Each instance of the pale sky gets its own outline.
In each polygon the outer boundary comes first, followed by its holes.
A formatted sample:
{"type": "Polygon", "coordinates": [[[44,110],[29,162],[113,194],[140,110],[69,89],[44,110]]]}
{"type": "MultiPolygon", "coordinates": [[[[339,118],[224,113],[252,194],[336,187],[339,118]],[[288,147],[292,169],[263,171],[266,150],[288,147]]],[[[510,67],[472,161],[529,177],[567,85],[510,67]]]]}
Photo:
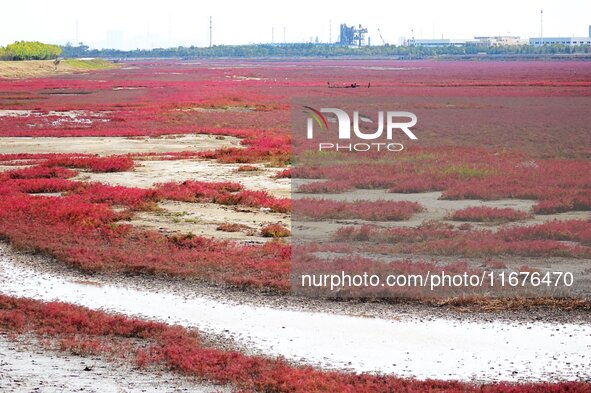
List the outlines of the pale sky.
{"type": "Polygon", "coordinates": [[[241,44],[271,42],[283,42],[285,37],[286,42],[308,42],[317,38],[321,43],[329,40],[329,27],[332,22],[332,40],[337,41],[340,23],[361,24],[368,29],[373,44],[381,44],[378,27],[386,43],[399,44],[402,37],[410,37],[413,29],[415,38],[470,38],[487,35],[516,35],[526,38],[540,35],[540,10],[544,9],[544,36],[587,36],[591,18],[591,2],[579,0],[499,0],[482,2],[462,0],[352,1],[348,0],[248,1],[125,0],[76,1],[72,0],[11,0],[3,2],[0,26],[0,46],[18,40],[34,40],[60,44],[81,41],[94,48],[113,47],[121,49],[164,47],[183,45],[207,46],[209,42],[209,15],[213,18],[213,44],[241,44]]]}

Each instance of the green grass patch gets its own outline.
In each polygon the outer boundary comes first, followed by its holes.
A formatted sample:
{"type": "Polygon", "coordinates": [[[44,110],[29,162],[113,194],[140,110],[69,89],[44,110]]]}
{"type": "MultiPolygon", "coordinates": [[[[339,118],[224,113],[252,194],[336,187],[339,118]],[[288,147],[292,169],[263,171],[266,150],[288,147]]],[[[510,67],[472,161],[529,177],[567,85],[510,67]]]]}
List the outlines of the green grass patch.
{"type": "Polygon", "coordinates": [[[482,178],[490,176],[495,174],[495,171],[491,169],[485,168],[468,167],[460,165],[452,165],[443,169],[442,173],[447,175],[451,175],[453,174],[457,175],[461,178],[482,178]]]}
{"type": "Polygon", "coordinates": [[[112,69],[117,67],[117,65],[111,62],[101,59],[91,59],[87,60],[81,59],[65,59],[61,61],[62,63],[75,68],[87,70],[93,70],[112,69]]]}

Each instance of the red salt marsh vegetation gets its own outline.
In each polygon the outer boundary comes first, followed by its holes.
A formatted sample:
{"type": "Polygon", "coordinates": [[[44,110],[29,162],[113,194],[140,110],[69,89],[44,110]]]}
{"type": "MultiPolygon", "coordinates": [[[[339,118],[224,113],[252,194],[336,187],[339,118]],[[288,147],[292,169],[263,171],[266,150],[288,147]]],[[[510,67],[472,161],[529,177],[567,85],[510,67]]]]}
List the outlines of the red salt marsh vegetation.
{"type": "MultiPolygon", "coordinates": [[[[79,181],[73,175],[88,172],[131,172],[145,160],[216,160],[219,164],[234,163],[284,167],[290,160],[290,97],[303,94],[315,97],[343,96],[348,97],[392,96],[419,113],[419,144],[410,144],[398,159],[380,163],[354,162],[346,169],[336,166],[280,169],[277,179],[294,177],[321,180],[301,186],[300,190],[312,193],[331,193],[362,189],[383,189],[395,193],[443,192],[441,198],[449,200],[476,199],[491,200],[513,198],[534,200],[534,214],[589,210],[590,165],[586,159],[588,130],[583,118],[571,119],[569,131],[557,127],[552,122],[532,139],[528,130],[536,128],[541,120],[532,115],[523,116],[528,108],[538,114],[557,108],[557,119],[576,113],[589,95],[591,73],[584,63],[572,62],[553,63],[537,62],[520,63],[408,62],[346,60],[338,63],[331,61],[300,61],[271,64],[259,67],[255,64],[246,71],[230,61],[213,61],[199,66],[182,63],[146,63],[128,68],[52,78],[0,82],[0,135],[43,137],[118,137],[161,136],[194,133],[240,138],[241,146],[213,150],[102,156],[83,154],[3,154],[0,159],[1,166],[25,166],[3,172],[1,190],[4,195],[17,194],[3,201],[6,226],[13,222],[10,202],[26,208],[30,200],[26,193],[59,193],[75,207],[77,203],[95,204],[117,210],[123,220],[140,211],[154,211],[162,200],[250,207],[289,213],[292,202],[233,182],[210,182],[203,178],[159,184],[149,189],[79,181]],[[334,92],[326,89],[326,78],[338,83],[361,78],[371,83],[372,89],[334,92]],[[506,117],[500,124],[483,129],[475,127],[496,112],[506,117]],[[504,127],[513,121],[519,116],[519,133],[504,127]],[[245,80],[234,78],[246,72],[253,78],[245,80]],[[459,131],[456,126],[458,115],[464,123],[459,131]],[[431,118],[441,124],[434,129],[431,118]],[[363,164],[364,172],[354,169],[363,164]],[[535,102],[534,111],[527,102],[535,102]]],[[[540,236],[525,240],[467,228],[418,243],[407,240],[420,233],[429,234],[429,228],[408,228],[399,248],[409,252],[428,251],[443,243],[437,253],[448,255],[588,255],[584,244],[563,244],[564,240],[540,236]],[[473,245],[465,248],[463,241],[473,245]]],[[[355,218],[403,220],[429,207],[410,202],[363,203],[363,209],[355,209],[355,218]]],[[[346,203],[326,200],[319,204],[308,204],[308,216],[337,219],[350,214],[346,203]]],[[[466,212],[474,220],[517,218],[518,213],[479,210],[466,212]]],[[[280,281],[286,282],[289,263],[284,261],[280,281]]],[[[574,225],[572,220],[562,225],[574,225]]]]}
{"type": "MultiPolygon", "coordinates": [[[[534,213],[542,214],[589,209],[588,191],[591,169],[586,159],[588,130],[583,119],[571,119],[569,131],[555,127],[555,123],[547,123],[547,130],[531,137],[527,130],[535,128],[541,120],[527,114],[528,100],[540,107],[531,113],[542,113],[556,108],[558,119],[576,113],[589,95],[591,72],[582,62],[498,62],[396,62],[385,60],[306,61],[272,63],[243,69],[231,61],[212,61],[199,66],[185,63],[154,63],[132,64],[132,69],[116,69],[89,74],[0,82],[0,136],[79,137],[88,136],[117,137],[154,136],[203,133],[221,137],[239,137],[243,146],[202,152],[192,151],[100,157],[78,154],[52,156],[36,153],[2,156],[1,165],[35,165],[12,171],[2,186],[3,192],[62,192],[69,196],[77,195],[88,202],[121,205],[136,210],[152,209],[159,199],[251,206],[286,212],[290,211],[290,201],[273,198],[263,192],[234,185],[228,187],[200,179],[162,184],[151,190],[73,181],[70,170],[98,172],[130,171],[143,160],[213,159],[221,163],[259,163],[283,166],[289,161],[290,142],[289,127],[290,96],[330,97],[335,94],[346,97],[392,96],[421,114],[418,132],[420,145],[409,145],[401,159],[385,164],[366,166],[366,172],[327,167],[295,170],[297,177],[324,179],[304,186],[307,192],[340,192],[353,189],[382,188],[397,193],[441,191],[444,199],[485,199],[518,198],[535,200],[534,213]],[[326,89],[326,78],[335,83],[344,83],[353,79],[371,82],[372,88],[338,92],[326,89]],[[500,126],[484,129],[475,128],[494,111],[507,117],[500,126]],[[519,133],[503,127],[516,119],[519,115],[519,133]],[[452,121],[460,113],[464,124],[459,130],[452,121]],[[430,122],[444,119],[436,129],[430,122]],[[249,79],[235,78],[246,73],[249,79]]],[[[410,211],[398,214],[397,209],[389,209],[394,218],[407,218],[410,211]]],[[[291,177],[294,169],[284,169],[277,177],[291,177]]],[[[376,217],[375,212],[365,212],[362,217],[376,217]]]]}
{"type": "Polygon", "coordinates": [[[4,196],[0,202],[0,236],[18,248],[44,253],[55,257],[62,262],[86,271],[105,272],[131,272],[151,274],[168,274],[193,277],[213,283],[234,285],[243,287],[266,288],[282,291],[286,290],[289,268],[290,248],[286,244],[274,242],[267,243],[261,246],[246,246],[219,240],[187,235],[167,237],[153,231],[139,230],[118,222],[129,218],[130,212],[115,212],[106,202],[91,201],[76,195],[68,197],[38,197],[19,194],[4,196]]]}
{"type": "Polygon", "coordinates": [[[142,368],[154,366],[222,385],[229,385],[242,391],[295,392],[397,392],[401,391],[430,392],[446,392],[523,393],[527,392],[546,393],[581,393],[589,391],[589,384],[582,382],[538,383],[512,384],[508,383],[487,384],[465,383],[449,381],[403,379],[392,376],[317,370],[311,367],[293,365],[284,360],[244,354],[243,353],[209,347],[198,332],[162,323],[144,321],[56,302],[48,303],[0,295],[0,331],[15,339],[24,335],[33,336],[46,347],[75,354],[88,354],[121,359],[142,368]]]}
{"type": "Polygon", "coordinates": [[[374,242],[377,248],[393,252],[441,255],[459,255],[471,257],[485,257],[499,255],[509,255],[534,257],[553,256],[560,256],[576,258],[591,258],[591,220],[572,220],[570,221],[552,221],[537,225],[505,228],[494,231],[482,229],[473,229],[469,230],[455,229],[441,225],[426,225],[416,228],[391,228],[385,229],[368,226],[350,227],[341,227],[335,235],[336,240],[349,241],[374,242]]]}
{"type": "MultiPolygon", "coordinates": [[[[539,270],[541,259],[584,269],[591,257],[590,200],[591,178],[588,105],[591,95],[591,69],[586,62],[471,62],[364,60],[293,60],[266,62],[203,59],[199,64],[179,61],[131,63],[117,69],[42,79],[0,80],[0,238],[21,250],[52,256],[60,263],[87,273],[167,278],[179,277],[224,291],[273,295],[294,295],[290,279],[295,266],[325,269],[318,254],[334,254],[333,263],[346,269],[419,274],[443,267],[451,272],[539,270]],[[321,165],[298,166],[291,158],[291,98],[298,96],[327,99],[385,97],[418,115],[417,140],[405,144],[405,151],[375,160],[327,160],[321,165]],[[94,136],[117,145],[122,141],[172,141],[184,135],[208,135],[214,141],[234,141],[222,147],[200,149],[196,142],[182,150],[87,154],[73,153],[47,154],[42,138],[57,139],[65,146],[83,146],[94,136]],[[221,210],[230,218],[214,225],[215,236],[199,236],[171,224],[169,233],[135,225],[142,214],[159,216],[158,226],[169,225],[165,203],[184,209],[221,210]],[[293,213],[314,224],[327,219],[332,225],[326,244],[310,245],[306,255],[295,255],[291,243],[296,231],[276,215],[293,213]],[[455,207],[435,222],[414,222],[432,211],[433,205],[409,199],[431,192],[445,202],[483,201],[481,207],[455,207]],[[150,162],[187,162],[176,178],[165,177],[149,185],[136,183],[150,162]],[[280,184],[305,180],[296,191],[310,195],[291,199],[270,192],[262,186],[263,180],[280,184]],[[2,138],[14,142],[23,137],[39,138],[39,143],[20,155],[2,148],[2,138]],[[234,174],[232,179],[191,171],[201,163],[212,163],[234,174]],[[357,193],[383,191],[383,199],[333,200],[334,194],[357,193]],[[370,89],[327,89],[327,80],[334,84],[371,83],[370,89]],[[503,208],[488,202],[527,201],[527,208],[503,208]],[[341,257],[356,252],[378,255],[380,260],[341,257]],[[344,219],[373,221],[370,225],[335,224],[344,219]],[[248,239],[225,240],[222,235],[244,232],[248,239]],[[253,218],[270,217],[259,225],[253,218]],[[520,257],[517,269],[509,260],[520,257]],[[486,222],[485,229],[470,223],[486,222]]],[[[12,335],[35,336],[50,347],[70,352],[126,358],[139,367],[161,367],[246,391],[306,392],[310,391],[579,392],[590,391],[586,382],[560,382],[544,384],[488,384],[406,379],[382,375],[320,370],[269,357],[255,356],[207,346],[199,333],[158,322],[146,322],[59,303],[44,303],[0,295],[0,331],[12,335]]],[[[464,308],[482,301],[498,311],[519,300],[456,297],[444,301],[464,308]]],[[[588,308],[585,291],[580,299],[542,299],[523,303],[567,309],[576,300],[588,308]]],[[[202,225],[197,217],[183,227],[202,225]]],[[[406,299],[413,305],[425,299],[406,299]]]]}
{"type": "Polygon", "coordinates": [[[446,149],[428,149],[416,148],[404,154],[401,159],[377,164],[353,158],[344,165],[302,166],[293,169],[294,176],[307,179],[322,179],[322,181],[302,185],[298,190],[307,193],[340,193],[357,189],[387,189],[393,193],[414,193],[436,191],[442,191],[441,198],[451,200],[472,199],[491,200],[511,198],[535,200],[534,212],[541,214],[548,214],[573,210],[591,210],[591,197],[588,191],[591,184],[591,162],[581,160],[533,159],[521,153],[496,152],[480,149],[455,147],[446,149]]]}
{"type": "Polygon", "coordinates": [[[422,211],[423,209],[418,203],[412,202],[384,201],[366,201],[360,200],[349,202],[332,201],[325,199],[302,198],[293,201],[293,208],[295,212],[305,218],[321,220],[326,219],[360,219],[372,221],[395,221],[408,219],[415,213],[422,211]]]}

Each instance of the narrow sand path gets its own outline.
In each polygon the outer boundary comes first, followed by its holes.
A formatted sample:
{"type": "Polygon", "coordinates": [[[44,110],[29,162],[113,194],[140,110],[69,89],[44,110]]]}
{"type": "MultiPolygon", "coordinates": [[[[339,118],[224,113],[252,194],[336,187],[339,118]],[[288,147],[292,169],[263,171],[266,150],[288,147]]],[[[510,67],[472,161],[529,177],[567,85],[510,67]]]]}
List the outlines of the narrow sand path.
{"type": "Polygon", "coordinates": [[[420,318],[409,316],[392,319],[367,318],[314,312],[285,310],[218,300],[202,296],[184,297],[163,291],[134,289],[118,285],[89,285],[52,274],[39,272],[12,261],[9,254],[0,255],[0,293],[15,296],[47,300],[58,300],[81,305],[94,309],[102,309],[194,328],[233,339],[237,344],[254,352],[285,357],[290,360],[322,367],[394,374],[405,377],[489,381],[524,381],[587,380],[591,378],[591,326],[582,324],[556,324],[541,322],[470,322],[439,318],[420,318]]]}
{"type": "Polygon", "coordinates": [[[216,138],[215,136],[198,134],[189,134],[185,135],[172,135],[157,137],[0,137],[0,154],[31,153],[83,153],[105,155],[154,152],[159,153],[187,151],[201,151],[232,147],[240,147],[240,139],[232,137],[216,138]]]}

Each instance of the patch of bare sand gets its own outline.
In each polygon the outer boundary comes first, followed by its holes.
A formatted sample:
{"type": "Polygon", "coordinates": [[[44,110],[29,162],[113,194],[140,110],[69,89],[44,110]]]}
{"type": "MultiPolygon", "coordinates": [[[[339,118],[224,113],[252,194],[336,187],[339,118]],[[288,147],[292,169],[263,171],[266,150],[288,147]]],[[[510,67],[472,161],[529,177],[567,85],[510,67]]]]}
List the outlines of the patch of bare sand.
{"type": "Polygon", "coordinates": [[[210,135],[192,134],[185,135],[172,135],[156,137],[137,137],[131,138],[125,137],[0,137],[0,154],[19,153],[86,153],[104,155],[152,152],[158,153],[188,151],[201,151],[240,146],[239,138],[229,137],[219,138],[210,135]]]}
{"type": "Polygon", "coordinates": [[[273,223],[280,223],[287,227],[290,227],[290,215],[270,212],[255,208],[247,208],[235,206],[225,206],[207,203],[194,203],[171,201],[165,201],[158,204],[162,211],[158,212],[138,212],[129,223],[137,227],[153,229],[165,234],[178,233],[199,235],[218,239],[261,243],[269,239],[260,236],[260,231],[263,226],[273,223]],[[222,224],[237,224],[243,226],[238,232],[229,232],[216,230],[222,224]]]}
{"type": "Polygon", "coordinates": [[[291,192],[290,179],[275,179],[274,175],[282,169],[267,168],[259,164],[253,164],[260,170],[245,172],[236,170],[242,165],[236,164],[222,164],[214,161],[193,159],[187,160],[161,161],[136,161],[136,167],[133,171],[113,173],[88,173],[80,174],[75,180],[98,182],[129,187],[149,188],[154,186],[154,184],[174,181],[178,182],[186,180],[191,180],[213,182],[238,182],[247,189],[265,191],[276,197],[290,197],[291,192]]]}

